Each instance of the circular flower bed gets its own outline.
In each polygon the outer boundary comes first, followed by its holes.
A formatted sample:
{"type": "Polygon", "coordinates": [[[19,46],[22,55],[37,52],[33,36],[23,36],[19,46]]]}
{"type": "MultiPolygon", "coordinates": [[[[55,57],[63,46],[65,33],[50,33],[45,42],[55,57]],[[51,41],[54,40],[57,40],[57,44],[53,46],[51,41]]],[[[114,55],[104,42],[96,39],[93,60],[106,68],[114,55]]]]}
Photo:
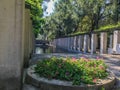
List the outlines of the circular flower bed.
{"type": "Polygon", "coordinates": [[[56,79],[66,81],[72,81],[72,84],[75,85],[92,84],[96,84],[102,79],[106,78],[109,74],[106,69],[107,69],[107,67],[103,60],[99,59],[95,59],[93,60],[86,58],[83,57],[78,59],[74,58],[68,58],[70,57],[65,58],[61,58],[53,57],[48,59],[47,59],[37,62],[39,63],[35,66],[34,70],[35,68],[35,73],[37,73],[40,77],[44,77],[50,79],[56,79]]]}

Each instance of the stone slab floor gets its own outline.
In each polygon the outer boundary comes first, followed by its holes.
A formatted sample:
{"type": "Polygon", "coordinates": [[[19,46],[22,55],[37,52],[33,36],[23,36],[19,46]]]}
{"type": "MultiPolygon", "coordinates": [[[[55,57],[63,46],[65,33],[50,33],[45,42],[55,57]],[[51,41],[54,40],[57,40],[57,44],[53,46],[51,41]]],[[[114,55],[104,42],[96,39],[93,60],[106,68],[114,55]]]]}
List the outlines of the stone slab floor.
{"type": "Polygon", "coordinates": [[[24,90],[41,90],[39,89],[38,89],[31,85],[24,84],[23,89],[24,90]]]}
{"type": "MultiPolygon", "coordinates": [[[[120,90],[120,55],[105,55],[105,54],[100,56],[98,55],[90,55],[84,54],[86,55],[78,54],[68,54],[71,56],[78,57],[83,56],[90,57],[94,57],[94,58],[98,56],[104,59],[105,59],[106,64],[108,65],[110,70],[114,73],[117,79],[117,82],[113,90],[120,90]]],[[[23,85],[23,90],[41,90],[39,89],[34,87],[34,86],[26,84],[23,85]]],[[[31,61],[31,66],[32,64],[32,63],[36,62],[36,58],[38,58],[44,55],[36,55],[34,59],[33,57],[33,61],[31,61]]],[[[53,54],[56,56],[57,55],[58,56],[62,56],[67,54],[53,54]]],[[[49,56],[48,54],[47,57],[49,56]]],[[[45,56],[46,58],[46,55],[45,56]]]]}

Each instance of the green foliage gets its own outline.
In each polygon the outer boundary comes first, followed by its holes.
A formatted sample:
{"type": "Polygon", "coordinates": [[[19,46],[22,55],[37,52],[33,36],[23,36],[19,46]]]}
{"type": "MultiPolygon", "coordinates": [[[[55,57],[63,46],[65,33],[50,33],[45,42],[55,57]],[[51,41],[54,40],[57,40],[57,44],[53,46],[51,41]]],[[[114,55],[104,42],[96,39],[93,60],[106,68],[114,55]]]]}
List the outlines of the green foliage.
{"type": "Polygon", "coordinates": [[[44,19],[42,18],[43,14],[42,5],[41,5],[43,0],[25,0],[26,7],[28,7],[30,9],[32,22],[33,28],[36,35],[40,32],[40,29],[43,23],[44,23],[44,19]]]}
{"type": "Polygon", "coordinates": [[[94,30],[97,31],[108,31],[113,30],[119,28],[120,28],[120,22],[117,23],[119,24],[112,24],[100,27],[98,30],[94,30]]]}
{"type": "Polygon", "coordinates": [[[117,22],[119,14],[119,12],[118,11],[120,6],[119,5],[117,0],[112,1],[112,0],[108,3],[106,0],[57,0],[56,5],[55,3],[55,8],[54,13],[49,16],[45,18],[45,25],[43,25],[43,31],[46,31],[47,35],[50,35],[47,37],[58,37],[70,35],[75,33],[88,32],[93,32],[95,30],[99,29],[99,27],[101,27],[105,25],[112,24],[116,22],[117,22]]]}
{"type": "Polygon", "coordinates": [[[65,58],[61,58],[54,57],[47,59],[46,59],[42,61],[41,61],[36,65],[35,69],[35,73],[39,74],[40,77],[44,77],[50,79],[57,79],[71,81],[73,82],[73,85],[79,85],[84,83],[85,84],[93,84],[97,83],[98,78],[99,79],[102,79],[106,77],[107,77],[108,73],[106,70],[107,67],[103,60],[99,59],[99,58],[96,60],[91,60],[87,58],[83,57],[79,58],[80,59],[72,58],[68,58],[70,57],[65,58]]]}
{"type": "MultiPolygon", "coordinates": [[[[120,22],[116,23],[118,24],[111,24],[103,26],[102,26],[99,28],[94,30],[94,32],[98,32],[107,31],[109,32],[114,30],[120,28],[120,22]]],[[[80,31],[73,33],[66,36],[74,36],[76,35],[87,34],[85,33],[90,34],[89,31],[85,31],[79,32],[80,31]]]]}

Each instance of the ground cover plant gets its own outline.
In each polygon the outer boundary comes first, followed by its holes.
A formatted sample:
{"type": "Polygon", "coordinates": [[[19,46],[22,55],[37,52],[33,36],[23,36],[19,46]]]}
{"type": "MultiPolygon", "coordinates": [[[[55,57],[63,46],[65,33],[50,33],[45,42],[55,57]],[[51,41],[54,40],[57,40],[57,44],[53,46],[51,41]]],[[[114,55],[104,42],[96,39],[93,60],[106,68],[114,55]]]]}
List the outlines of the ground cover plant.
{"type": "Polygon", "coordinates": [[[61,80],[72,81],[73,85],[89,84],[93,84],[98,83],[96,82],[100,79],[106,78],[108,76],[108,72],[106,71],[107,67],[103,60],[98,58],[96,59],[94,59],[92,60],[84,57],[80,57],[82,58],[77,59],[73,57],[72,58],[68,57],[67,58],[63,58],[51,57],[53,58],[46,59],[39,62],[37,64],[35,68],[35,73],[39,74],[40,77],[44,77],[50,79],[57,79],[61,80]]]}

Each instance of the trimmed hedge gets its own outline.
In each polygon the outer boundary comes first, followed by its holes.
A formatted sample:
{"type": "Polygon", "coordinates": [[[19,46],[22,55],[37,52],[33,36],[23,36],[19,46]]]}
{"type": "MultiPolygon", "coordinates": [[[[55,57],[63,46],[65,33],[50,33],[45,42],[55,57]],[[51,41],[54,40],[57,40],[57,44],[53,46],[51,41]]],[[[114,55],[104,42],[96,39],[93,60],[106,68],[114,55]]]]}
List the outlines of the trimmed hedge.
{"type": "MultiPolygon", "coordinates": [[[[93,31],[93,33],[104,32],[110,32],[115,30],[116,29],[120,29],[120,22],[117,23],[119,24],[114,25],[116,24],[112,24],[100,27],[100,28],[93,31]]],[[[79,35],[90,34],[90,32],[75,32],[75,33],[67,35],[68,36],[63,36],[66,37],[70,37],[79,35]]]]}

